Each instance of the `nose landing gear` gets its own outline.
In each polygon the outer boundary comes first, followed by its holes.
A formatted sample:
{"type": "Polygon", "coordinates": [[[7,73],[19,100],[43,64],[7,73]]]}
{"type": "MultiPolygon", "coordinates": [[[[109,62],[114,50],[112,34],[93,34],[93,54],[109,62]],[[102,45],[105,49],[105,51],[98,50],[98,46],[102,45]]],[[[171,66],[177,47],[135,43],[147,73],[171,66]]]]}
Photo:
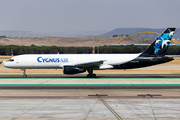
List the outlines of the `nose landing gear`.
{"type": "Polygon", "coordinates": [[[26,69],[22,69],[23,71],[23,77],[26,78],[27,77],[26,73],[26,69]]]}

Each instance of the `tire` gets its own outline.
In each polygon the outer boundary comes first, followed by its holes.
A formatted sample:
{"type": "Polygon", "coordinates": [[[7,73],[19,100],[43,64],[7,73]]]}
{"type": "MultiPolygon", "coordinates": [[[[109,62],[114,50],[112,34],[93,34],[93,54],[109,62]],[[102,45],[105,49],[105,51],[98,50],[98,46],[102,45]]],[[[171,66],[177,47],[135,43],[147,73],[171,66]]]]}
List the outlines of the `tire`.
{"type": "Polygon", "coordinates": [[[90,78],[92,76],[89,74],[88,73],[87,78],[90,78]]]}
{"type": "Polygon", "coordinates": [[[26,76],[28,75],[23,75],[24,78],[28,77],[26,76]]]}
{"type": "Polygon", "coordinates": [[[91,75],[94,77],[92,78],[96,78],[96,74],[91,75]]]}

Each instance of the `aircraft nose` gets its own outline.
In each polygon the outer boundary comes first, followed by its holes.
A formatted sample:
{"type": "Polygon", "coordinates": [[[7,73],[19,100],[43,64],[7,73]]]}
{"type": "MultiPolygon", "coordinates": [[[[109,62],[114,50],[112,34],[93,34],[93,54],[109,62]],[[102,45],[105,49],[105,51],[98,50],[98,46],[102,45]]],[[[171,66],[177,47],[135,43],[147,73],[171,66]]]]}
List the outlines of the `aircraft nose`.
{"type": "Polygon", "coordinates": [[[4,67],[8,67],[9,65],[6,61],[4,64],[4,67]]]}

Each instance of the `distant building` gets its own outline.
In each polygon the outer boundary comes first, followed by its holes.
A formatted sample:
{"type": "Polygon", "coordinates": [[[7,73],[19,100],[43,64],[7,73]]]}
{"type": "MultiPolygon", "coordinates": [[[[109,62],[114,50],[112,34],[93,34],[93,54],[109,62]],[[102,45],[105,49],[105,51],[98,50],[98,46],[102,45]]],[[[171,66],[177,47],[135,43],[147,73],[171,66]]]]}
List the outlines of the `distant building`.
{"type": "Polygon", "coordinates": [[[113,37],[120,37],[118,34],[116,35],[111,36],[113,37]]]}
{"type": "Polygon", "coordinates": [[[7,38],[7,36],[3,35],[4,36],[0,36],[0,38],[7,38]]]}
{"type": "Polygon", "coordinates": [[[111,37],[125,37],[130,35],[125,34],[127,35],[121,34],[122,35],[116,34],[118,35],[114,35],[111,37]]]}

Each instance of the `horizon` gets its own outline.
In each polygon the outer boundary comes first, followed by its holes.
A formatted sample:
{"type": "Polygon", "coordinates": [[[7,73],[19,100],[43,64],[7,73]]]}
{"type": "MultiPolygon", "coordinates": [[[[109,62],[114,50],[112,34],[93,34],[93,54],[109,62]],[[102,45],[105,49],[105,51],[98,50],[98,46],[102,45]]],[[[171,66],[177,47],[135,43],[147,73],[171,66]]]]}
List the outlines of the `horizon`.
{"type": "MultiPolygon", "coordinates": [[[[96,31],[98,30],[92,31],[78,31],[62,32],[42,32],[26,31],[10,30],[5,30],[7,31],[0,30],[0,36],[4,36],[4,35],[8,37],[112,37],[113,35],[120,34],[118,35],[125,34],[133,34],[139,32],[147,32],[145,31],[153,32],[157,32],[161,33],[166,28],[115,28],[115,29],[108,31],[96,31]],[[148,30],[143,30],[143,29],[147,29],[148,30]]],[[[179,34],[175,32],[175,37],[177,37],[177,39],[180,39],[180,35],[179,34]]],[[[179,31],[180,28],[177,28],[175,29],[179,31]]]]}

